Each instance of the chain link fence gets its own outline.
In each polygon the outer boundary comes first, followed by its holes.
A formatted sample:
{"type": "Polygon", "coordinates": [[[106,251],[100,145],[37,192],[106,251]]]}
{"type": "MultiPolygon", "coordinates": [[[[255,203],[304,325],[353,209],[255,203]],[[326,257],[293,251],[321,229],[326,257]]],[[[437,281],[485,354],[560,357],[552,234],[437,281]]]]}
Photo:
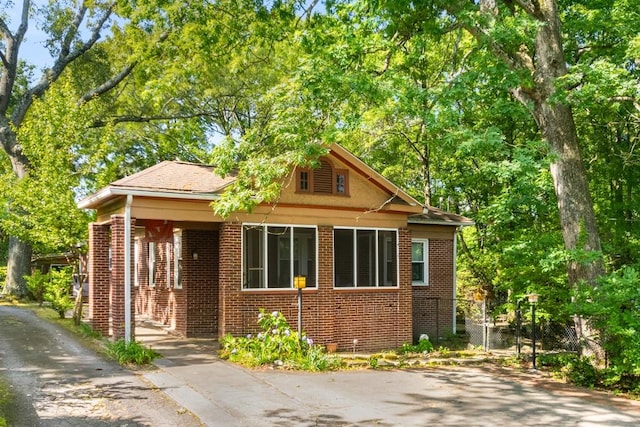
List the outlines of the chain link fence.
{"type": "Polygon", "coordinates": [[[494,315],[498,303],[490,304],[485,300],[478,301],[470,300],[429,298],[428,303],[436,315],[426,316],[426,324],[418,325],[420,329],[428,331],[432,343],[437,346],[447,343],[447,334],[442,332],[449,330],[442,323],[442,307],[446,308],[445,313],[455,307],[456,317],[456,336],[465,340],[472,346],[479,347],[487,351],[502,351],[515,354],[532,352],[534,338],[536,343],[536,350],[544,352],[555,351],[564,351],[575,352],[579,351],[579,340],[572,322],[562,323],[536,319],[535,323],[531,320],[534,312],[530,303],[523,303],[513,312],[494,315]]]}

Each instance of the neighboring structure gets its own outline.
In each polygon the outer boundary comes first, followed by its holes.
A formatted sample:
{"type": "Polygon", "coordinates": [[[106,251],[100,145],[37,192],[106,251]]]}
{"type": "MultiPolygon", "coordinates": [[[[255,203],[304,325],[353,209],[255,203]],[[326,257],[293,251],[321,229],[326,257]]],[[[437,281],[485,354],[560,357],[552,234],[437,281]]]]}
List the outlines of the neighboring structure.
{"type": "Polygon", "coordinates": [[[145,315],[170,326],[175,332],[188,337],[219,337],[225,334],[242,335],[256,331],[259,308],[281,311],[293,327],[297,327],[297,291],[294,287],[294,276],[306,276],[306,288],[303,292],[303,327],[318,344],[336,343],[339,349],[373,350],[396,347],[416,339],[421,333],[444,334],[455,331],[455,304],[441,305],[436,313],[425,304],[427,299],[440,298],[450,302],[455,298],[455,228],[472,223],[467,218],[423,206],[339,145],[333,145],[318,169],[295,169],[276,204],[262,204],[251,213],[237,213],[226,219],[215,215],[210,205],[235,179],[215,176],[210,166],[167,161],[117,181],[80,202],[79,207],[98,210],[96,222],[90,225],[89,252],[89,318],[94,329],[116,337],[131,337],[134,313],[145,315]]]}

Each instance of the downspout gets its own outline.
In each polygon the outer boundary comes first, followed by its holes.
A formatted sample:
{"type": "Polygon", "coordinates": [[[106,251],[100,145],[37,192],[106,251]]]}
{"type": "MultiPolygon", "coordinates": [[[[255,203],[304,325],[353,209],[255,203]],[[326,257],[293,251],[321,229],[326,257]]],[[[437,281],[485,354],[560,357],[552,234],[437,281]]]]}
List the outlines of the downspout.
{"type": "Polygon", "coordinates": [[[125,294],[124,301],[125,305],[124,309],[125,321],[125,343],[130,344],[132,336],[131,325],[131,319],[132,315],[131,310],[131,206],[133,197],[130,193],[127,196],[125,208],[125,214],[124,247],[124,266],[125,270],[124,275],[124,280],[125,294]]]}
{"type": "Polygon", "coordinates": [[[461,226],[455,228],[454,234],[453,245],[453,299],[453,326],[452,331],[455,335],[457,331],[457,295],[457,236],[458,232],[461,228],[461,226]]]}

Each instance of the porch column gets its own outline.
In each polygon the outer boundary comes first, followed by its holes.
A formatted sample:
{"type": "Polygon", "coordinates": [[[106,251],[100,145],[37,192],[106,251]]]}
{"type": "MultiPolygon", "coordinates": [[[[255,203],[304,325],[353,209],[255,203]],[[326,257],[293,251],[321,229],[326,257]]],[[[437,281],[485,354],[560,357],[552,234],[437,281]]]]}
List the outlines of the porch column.
{"type": "Polygon", "coordinates": [[[334,253],[333,226],[327,225],[318,225],[318,284],[317,282],[319,311],[321,318],[319,322],[321,325],[320,331],[316,332],[319,344],[337,344],[337,340],[335,324],[335,311],[334,278],[333,274],[334,268],[334,253]]]}
{"type": "Polygon", "coordinates": [[[218,336],[221,337],[228,333],[237,335],[243,333],[242,300],[241,290],[242,284],[242,274],[241,270],[242,260],[241,242],[242,236],[242,225],[239,223],[223,223],[220,228],[219,251],[219,319],[218,336]]]}
{"type": "Polygon", "coordinates": [[[89,230],[88,267],[89,273],[88,280],[89,284],[88,307],[88,313],[89,321],[93,329],[105,336],[109,336],[110,293],[109,251],[110,239],[110,229],[109,225],[90,223],[89,230]]]}
{"type": "MultiPolygon", "coordinates": [[[[115,340],[125,337],[125,245],[125,220],[124,216],[114,214],[111,218],[111,235],[112,257],[111,282],[111,307],[113,338],[115,340]]],[[[130,305],[131,313],[135,313],[134,300],[135,302],[135,291],[132,285],[130,292],[130,297],[129,301],[130,305]]],[[[132,339],[134,338],[135,322],[135,316],[132,315],[130,322],[132,334],[132,339]]],[[[135,235],[135,219],[132,218],[130,226],[131,230],[131,236],[135,235]]],[[[130,254],[134,254],[134,239],[130,239],[130,254]]],[[[130,273],[130,277],[133,277],[133,267],[134,263],[130,261],[129,265],[130,273]]]]}
{"type": "Polygon", "coordinates": [[[398,347],[404,343],[411,343],[413,338],[413,297],[412,274],[412,238],[411,231],[406,228],[400,228],[398,233],[399,277],[399,288],[398,315],[397,322],[398,330],[396,336],[396,345],[398,347]]]}

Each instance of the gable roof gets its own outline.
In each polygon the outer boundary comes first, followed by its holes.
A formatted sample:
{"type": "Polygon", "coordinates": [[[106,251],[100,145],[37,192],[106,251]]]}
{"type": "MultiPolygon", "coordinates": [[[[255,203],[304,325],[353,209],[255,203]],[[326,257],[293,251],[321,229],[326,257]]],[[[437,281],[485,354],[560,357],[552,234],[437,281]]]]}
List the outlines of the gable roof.
{"type": "MultiPolygon", "coordinates": [[[[128,195],[171,199],[204,200],[212,201],[218,199],[223,191],[236,180],[235,176],[222,177],[214,173],[214,166],[180,161],[164,161],[153,166],[131,175],[115,181],[106,187],[80,201],[77,205],[83,209],[95,209],[114,199],[128,195]]],[[[408,216],[408,224],[458,225],[472,225],[473,221],[463,216],[447,212],[434,207],[425,207],[415,199],[340,145],[332,144],[330,154],[344,163],[355,172],[366,178],[369,182],[392,195],[387,203],[408,205],[416,208],[423,207],[423,213],[408,216]]]]}
{"type": "MultiPolygon", "coordinates": [[[[224,189],[235,181],[235,176],[221,177],[213,173],[214,166],[177,161],[164,161],[156,165],[113,182],[106,187],[80,201],[77,206],[84,209],[95,209],[106,202],[115,198],[128,195],[161,198],[170,198],[204,200],[217,200],[224,189]]],[[[337,144],[332,144],[330,148],[330,154],[341,160],[356,172],[362,175],[373,184],[394,196],[392,202],[418,207],[420,203],[347,150],[337,144]]]]}

